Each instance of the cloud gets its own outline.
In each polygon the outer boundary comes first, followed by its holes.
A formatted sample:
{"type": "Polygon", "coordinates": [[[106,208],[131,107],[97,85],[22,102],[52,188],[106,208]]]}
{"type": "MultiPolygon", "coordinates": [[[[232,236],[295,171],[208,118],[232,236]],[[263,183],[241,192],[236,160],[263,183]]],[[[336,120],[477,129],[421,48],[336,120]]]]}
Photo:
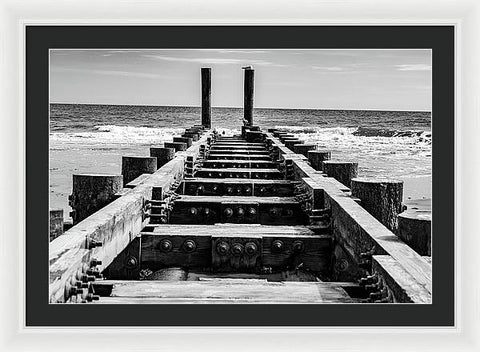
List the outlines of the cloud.
{"type": "Polygon", "coordinates": [[[312,66],[312,68],[318,70],[322,71],[337,72],[341,72],[346,70],[346,68],[345,67],[335,66],[312,66]]]}
{"type": "Polygon", "coordinates": [[[213,57],[201,58],[196,58],[176,57],[161,55],[143,55],[144,57],[151,58],[157,60],[176,62],[184,62],[204,64],[208,64],[227,65],[231,64],[236,65],[252,65],[265,66],[284,67],[288,65],[279,64],[268,61],[255,59],[253,60],[246,59],[228,58],[213,57]]]}
{"type": "Polygon", "coordinates": [[[429,71],[432,69],[431,65],[423,64],[403,64],[399,65],[395,65],[396,69],[399,71],[429,71]]]}

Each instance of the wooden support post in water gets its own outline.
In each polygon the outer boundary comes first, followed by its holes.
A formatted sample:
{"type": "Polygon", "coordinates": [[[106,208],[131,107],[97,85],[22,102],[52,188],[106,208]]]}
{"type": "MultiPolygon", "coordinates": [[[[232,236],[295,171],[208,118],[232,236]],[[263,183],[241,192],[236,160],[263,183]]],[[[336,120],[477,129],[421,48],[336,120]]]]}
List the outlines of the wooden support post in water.
{"type": "Polygon", "coordinates": [[[56,238],[63,234],[64,219],[63,214],[63,209],[52,209],[54,210],[50,210],[50,226],[49,231],[50,235],[49,237],[50,241],[51,241],[56,238]]]}
{"type": "Polygon", "coordinates": [[[313,168],[318,171],[323,171],[323,162],[331,159],[331,152],[329,151],[314,150],[310,150],[307,152],[307,156],[310,163],[313,168]]]}
{"type": "Polygon", "coordinates": [[[193,143],[193,139],[189,137],[173,137],[173,142],[177,142],[186,143],[188,149],[193,143]]]}
{"type": "Polygon", "coordinates": [[[211,68],[201,68],[202,93],[202,125],[207,128],[211,128],[211,68]]]}
{"type": "Polygon", "coordinates": [[[354,162],[349,162],[333,161],[329,160],[323,162],[324,172],[330,177],[332,177],[343,184],[350,189],[352,179],[358,176],[358,163],[354,162]]]}
{"type": "Polygon", "coordinates": [[[364,178],[355,178],[351,180],[351,188],[352,196],[357,197],[361,200],[361,205],[372,215],[395,234],[397,227],[397,219],[398,215],[402,210],[403,186],[403,181],[393,180],[374,179],[364,178]]]}
{"type": "Polygon", "coordinates": [[[157,160],[157,169],[158,169],[167,163],[174,158],[175,154],[175,149],[171,148],[155,147],[151,147],[150,150],[150,155],[151,157],[155,157],[157,160]]]}
{"type": "Polygon", "coordinates": [[[294,143],[293,148],[294,153],[301,154],[302,154],[307,157],[308,157],[308,151],[314,150],[316,149],[316,145],[314,144],[295,144],[294,143]]]}
{"type": "Polygon", "coordinates": [[[252,126],[253,124],[253,116],[254,94],[254,70],[250,68],[245,69],[244,82],[244,117],[247,125],[252,126]]]}
{"type": "Polygon", "coordinates": [[[122,156],[122,168],[123,182],[124,186],[139,176],[146,173],[150,174],[154,173],[157,169],[157,157],[136,157],[122,156]]]}
{"type": "Polygon", "coordinates": [[[73,210],[70,214],[73,220],[73,224],[75,225],[95,212],[107,205],[115,199],[115,194],[121,191],[123,187],[123,177],[120,175],[106,175],[84,174],[73,175],[73,193],[69,198],[69,202],[73,210]]]}
{"type": "Polygon", "coordinates": [[[419,209],[411,206],[409,209],[403,212],[398,215],[398,223],[397,236],[401,239],[420,255],[425,256],[431,256],[431,209],[419,209]]]}
{"type": "Polygon", "coordinates": [[[172,148],[176,151],[184,151],[187,149],[187,145],[186,143],[178,142],[165,142],[164,145],[165,148],[172,148]]]}

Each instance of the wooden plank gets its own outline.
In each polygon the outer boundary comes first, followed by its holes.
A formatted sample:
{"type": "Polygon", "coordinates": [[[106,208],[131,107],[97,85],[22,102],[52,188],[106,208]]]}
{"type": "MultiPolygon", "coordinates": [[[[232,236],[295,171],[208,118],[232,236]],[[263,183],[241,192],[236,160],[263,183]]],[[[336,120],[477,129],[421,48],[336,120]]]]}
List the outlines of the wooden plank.
{"type": "Polygon", "coordinates": [[[145,201],[151,199],[153,187],[169,188],[176,179],[183,177],[184,165],[187,155],[197,155],[200,146],[213,133],[209,130],[201,139],[186,151],[177,153],[177,157],[160,168],[141,184],[82,221],[51,242],[49,247],[50,277],[49,294],[50,302],[66,302],[70,296],[65,291],[65,287],[77,276],[78,271],[82,272],[85,266],[89,266],[91,258],[95,258],[103,262],[98,267],[100,271],[110,264],[118,254],[124,250],[145,225],[143,214],[145,201]],[[88,250],[88,245],[92,241],[103,245],[88,250]]]}
{"type": "Polygon", "coordinates": [[[261,160],[270,161],[271,157],[268,155],[260,155],[240,154],[211,154],[208,156],[208,160],[230,159],[233,160],[261,160]]]}
{"type": "Polygon", "coordinates": [[[239,237],[244,236],[255,235],[279,237],[309,237],[314,236],[314,232],[305,226],[271,226],[256,224],[225,224],[205,225],[184,225],[162,224],[163,225],[152,226],[154,232],[142,232],[142,235],[163,235],[167,234],[172,236],[176,235],[187,236],[204,236],[221,235],[226,236],[230,235],[239,237]]]}
{"type": "Polygon", "coordinates": [[[242,160],[220,159],[215,160],[207,160],[203,162],[203,167],[208,168],[244,168],[267,169],[274,169],[278,167],[278,163],[271,161],[262,161],[254,160],[256,161],[246,160],[242,160]]]}
{"type": "Polygon", "coordinates": [[[263,226],[243,224],[234,225],[218,224],[213,226],[199,225],[160,225],[155,227],[152,232],[142,232],[141,260],[142,268],[157,270],[161,268],[179,266],[189,268],[211,268],[213,264],[219,271],[227,270],[252,270],[259,271],[263,266],[271,267],[277,270],[286,269],[294,269],[300,266],[305,270],[328,272],[331,255],[331,237],[315,235],[312,231],[303,226],[263,226]],[[255,261],[247,265],[252,256],[237,257],[228,252],[220,261],[224,265],[214,265],[218,257],[216,246],[217,241],[226,241],[231,249],[235,243],[240,243],[245,246],[247,242],[255,242],[258,249],[255,261]],[[187,254],[183,249],[186,240],[194,241],[196,250],[187,254]],[[282,245],[280,249],[273,246],[279,240],[282,245]],[[299,251],[294,248],[299,242],[302,246],[299,251]],[[168,243],[168,251],[163,250],[165,241],[168,243]]]}
{"type": "Polygon", "coordinates": [[[284,204],[289,205],[294,204],[298,204],[297,200],[293,197],[271,197],[241,196],[194,196],[182,195],[177,198],[176,202],[201,203],[236,203],[253,204],[251,203],[282,205],[284,204]]]}
{"type": "Polygon", "coordinates": [[[233,155],[238,154],[242,155],[246,154],[251,155],[258,155],[269,156],[269,153],[265,150],[258,150],[242,149],[238,149],[232,150],[228,148],[224,148],[226,149],[213,149],[209,150],[209,155],[218,154],[222,154],[233,155]]]}
{"type": "Polygon", "coordinates": [[[217,145],[216,143],[211,145],[211,150],[225,149],[234,150],[232,151],[239,150],[246,150],[253,151],[257,150],[260,151],[265,151],[266,149],[264,145],[253,145],[249,143],[245,145],[234,145],[236,144],[228,145],[223,145],[221,144],[217,145]]]}
{"type": "Polygon", "coordinates": [[[195,177],[199,177],[228,178],[240,178],[263,179],[283,179],[283,174],[279,170],[275,169],[261,169],[239,168],[200,168],[195,172],[195,177]]]}
{"type": "Polygon", "coordinates": [[[215,279],[217,280],[189,281],[174,282],[170,281],[107,281],[100,284],[105,285],[113,285],[113,289],[110,297],[102,297],[99,302],[103,304],[127,304],[142,303],[146,304],[205,303],[246,303],[265,304],[300,303],[304,304],[313,303],[350,303],[354,302],[341,286],[333,283],[293,282],[267,282],[263,280],[233,279],[215,279]]]}
{"type": "Polygon", "coordinates": [[[421,285],[401,266],[399,262],[390,256],[386,255],[379,255],[377,256],[373,256],[373,272],[384,280],[394,297],[394,303],[417,303],[430,304],[432,300],[432,294],[421,285]]]}

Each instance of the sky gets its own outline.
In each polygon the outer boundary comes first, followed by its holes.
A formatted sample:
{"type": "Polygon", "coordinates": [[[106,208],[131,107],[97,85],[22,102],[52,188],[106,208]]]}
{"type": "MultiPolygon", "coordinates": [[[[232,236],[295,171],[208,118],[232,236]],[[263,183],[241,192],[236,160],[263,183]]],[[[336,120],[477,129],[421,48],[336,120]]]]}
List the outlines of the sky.
{"type": "Polygon", "coordinates": [[[431,50],[366,50],[362,49],[342,50],[298,50],[229,49],[141,50],[134,49],[116,50],[50,50],[50,103],[73,103],[129,105],[196,106],[201,105],[201,94],[200,67],[212,67],[212,107],[243,107],[243,66],[252,65],[255,70],[255,107],[273,108],[431,111],[431,50]]]}

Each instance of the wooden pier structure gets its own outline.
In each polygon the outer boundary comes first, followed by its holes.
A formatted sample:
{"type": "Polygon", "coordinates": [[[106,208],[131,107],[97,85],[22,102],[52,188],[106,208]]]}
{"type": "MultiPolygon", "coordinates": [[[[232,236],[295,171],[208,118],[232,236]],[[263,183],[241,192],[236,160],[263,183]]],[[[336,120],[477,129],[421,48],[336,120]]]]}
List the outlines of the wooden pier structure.
{"type": "MultiPolygon", "coordinates": [[[[152,146],[149,157],[123,157],[122,175],[75,175],[72,202],[74,226],[61,235],[56,234],[50,244],[50,303],[99,303],[103,304],[172,303],[431,303],[432,293],[431,260],[418,253],[397,236],[398,214],[402,212],[402,182],[393,180],[369,180],[358,178],[358,164],[333,160],[330,151],[317,149],[286,132],[275,129],[264,130],[253,124],[253,69],[245,68],[245,119],[241,134],[233,136],[220,135],[211,125],[211,71],[206,67],[202,72],[202,124],[193,126],[163,146],[152,146]]],[[[416,226],[402,225],[403,233],[416,226]]]]}

